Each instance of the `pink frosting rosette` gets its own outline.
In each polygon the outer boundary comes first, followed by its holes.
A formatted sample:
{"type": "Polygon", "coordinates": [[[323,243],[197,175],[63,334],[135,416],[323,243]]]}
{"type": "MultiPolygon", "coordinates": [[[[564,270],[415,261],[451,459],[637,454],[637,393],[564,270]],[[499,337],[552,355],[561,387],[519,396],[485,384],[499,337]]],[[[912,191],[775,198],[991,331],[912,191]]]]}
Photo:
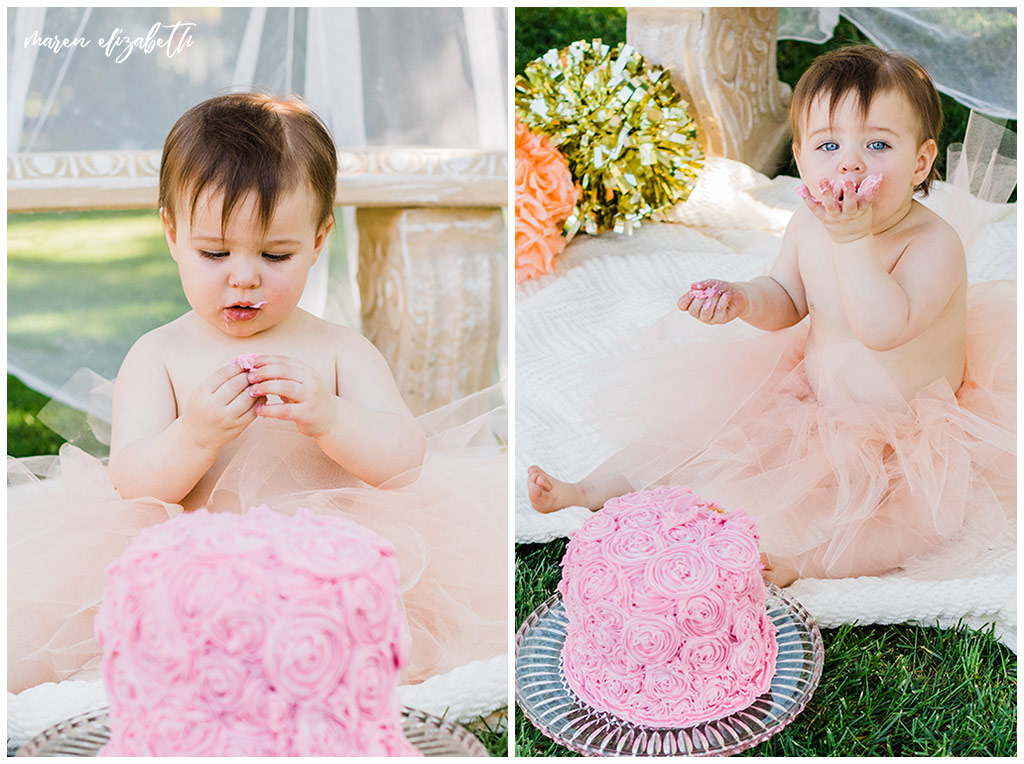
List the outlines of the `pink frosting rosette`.
{"type": "Polygon", "coordinates": [[[326,698],[344,675],[347,668],[351,650],[350,638],[344,620],[317,607],[309,607],[304,609],[296,609],[282,613],[268,633],[264,654],[263,666],[269,681],[280,692],[293,701],[322,699],[326,698]]]}
{"type": "Polygon", "coordinates": [[[322,707],[309,706],[300,708],[297,714],[294,745],[295,755],[307,757],[316,756],[357,756],[361,750],[357,742],[358,730],[348,723],[339,719],[322,707]]]}
{"type": "Polygon", "coordinates": [[[693,673],[712,674],[716,675],[722,673],[729,662],[732,652],[732,645],[726,637],[714,635],[695,637],[688,640],[680,652],[680,663],[693,673]]]}
{"type": "Polygon", "coordinates": [[[210,643],[220,651],[251,662],[262,660],[262,647],[265,642],[270,618],[265,602],[251,603],[239,599],[226,602],[218,609],[209,622],[207,634],[210,643]]]}
{"type": "Polygon", "coordinates": [[[646,693],[653,697],[663,698],[673,703],[677,703],[691,692],[690,674],[681,670],[677,661],[673,661],[667,664],[656,666],[650,666],[645,669],[644,684],[644,689],[646,693]]]}
{"type": "MultiPolygon", "coordinates": [[[[275,542],[275,551],[280,560],[285,564],[317,576],[337,577],[363,574],[373,568],[380,554],[376,544],[361,533],[341,538],[304,529],[285,533],[275,542]]],[[[323,519],[305,510],[299,510],[297,517],[305,515],[306,519],[312,521],[315,528],[321,525],[323,519]]]]}
{"type": "Polygon", "coordinates": [[[705,556],[724,569],[745,573],[761,563],[756,540],[731,528],[724,528],[719,532],[705,541],[701,550],[705,556]]]}
{"type": "Polygon", "coordinates": [[[665,596],[677,598],[701,593],[715,584],[717,576],[715,567],[695,548],[674,546],[667,549],[647,562],[644,573],[645,579],[651,587],[665,596]]]}
{"type": "Polygon", "coordinates": [[[243,690],[242,703],[238,713],[241,718],[260,723],[270,732],[286,731],[293,726],[293,705],[289,702],[269,684],[262,674],[254,674],[249,677],[243,690]]]}
{"type": "Polygon", "coordinates": [[[617,584],[617,579],[614,568],[609,563],[599,561],[585,569],[579,571],[569,581],[563,594],[568,607],[577,603],[586,604],[602,601],[605,596],[615,591],[617,584]]]}
{"type": "Polygon", "coordinates": [[[583,526],[570,534],[570,538],[574,541],[602,540],[615,531],[618,526],[614,513],[607,513],[603,511],[595,514],[587,520],[583,526]]]}
{"type": "Polygon", "coordinates": [[[623,577],[618,590],[623,606],[634,612],[659,615],[670,615],[676,611],[677,598],[666,594],[660,589],[653,585],[650,580],[643,575],[642,569],[636,569],[637,576],[633,577],[623,577]]]}
{"type": "Polygon", "coordinates": [[[364,576],[342,582],[342,588],[347,601],[354,603],[347,622],[349,631],[357,642],[376,643],[384,641],[388,636],[394,610],[394,592],[398,586],[397,577],[390,581],[376,581],[364,576]]]}
{"type": "Polygon", "coordinates": [[[579,539],[577,542],[567,549],[564,558],[563,565],[584,566],[596,561],[603,557],[603,553],[601,544],[594,542],[589,542],[585,539],[579,539]]]}
{"type": "Polygon", "coordinates": [[[555,149],[546,137],[532,133],[520,120],[516,119],[515,172],[515,277],[517,283],[550,272],[554,257],[564,249],[566,242],[562,235],[562,225],[572,212],[581,191],[574,183],[565,158],[555,149]]]}
{"type": "Polygon", "coordinates": [[[622,629],[622,643],[628,655],[638,663],[644,666],[666,664],[674,658],[680,649],[680,640],[676,627],[665,619],[649,616],[639,616],[632,619],[622,629]]]}
{"type": "Polygon", "coordinates": [[[222,728],[216,722],[216,716],[204,708],[190,708],[172,709],[166,706],[153,708],[141,723],[145,725],[146,735],[144,739],[135,737],[138,748],[123,753],[133,756],[187,756],[192,757],[216,755],[221,745],[222,728]]]}
{"type": "Polygon", "coordinates": [[[212,708],[216,707],[233,712],[241,706],[248,672],[244,662],[228,656],[203,654],[195,657],[190,666],[190,682],[195,686],[200,702],[204,705],[212,708]]]}
{"type": "Polygon", "coordinates": [[[636,660],[632,653],[626,648],[624,644],[620,643],[606,653],[602,654],[606,667],[620,675],[638,674],[644,669],[644,664],[636,660]]]}
{"type": "Polygon", "coordinates": [[[727,625],[729,621],[730,611],[722,594],[719,589],[715,587],[699,594],[679,600],[676,612],[678,624],[683,632],[690,636],[701,636],[721,632],[727,625]]]}
{"type": "Polygon", "coordinates": [[[665,546],[662,540],[652,531],[645,529],[637,529],[621,526],[620,532],[607,539],[602,546],[605,558],[610,562],[621,567],[634,566],[642,566],[652,557],[659,553],[665,546]]]}
{"type": "Polygon", "coordinates": [[[352,655],[351,671],[355,693],[355,699],[359,712],[363,715],[375,716],[383,712],[388,705],[393,702],[395,686],[393,664],[378,650],[363,647],[352,655]]]}

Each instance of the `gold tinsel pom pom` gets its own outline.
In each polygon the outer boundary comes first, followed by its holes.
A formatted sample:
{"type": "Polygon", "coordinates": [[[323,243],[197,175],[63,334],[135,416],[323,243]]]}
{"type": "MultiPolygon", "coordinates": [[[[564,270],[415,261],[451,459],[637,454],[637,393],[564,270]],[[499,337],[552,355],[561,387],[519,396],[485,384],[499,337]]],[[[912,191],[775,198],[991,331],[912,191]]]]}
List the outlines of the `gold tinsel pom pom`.
{"type": "Polygon", "coordinates": [[[646,219],[688,197],[704,156],[696,139],[696,125],[687,112],[687,105],[672,85],[668,71],[648,65],[632,47],[623,43],[612,48],[598,40],[578,41],[560,50],[552,50],[529,64],[515,82],[516,115],[533,131],[547,135],[553,145],[565,156],[571,173],[583,192],[564,229],[568,240],[581,229],[591,234],[610,229],[620,233],[630,233],[646,219]]]}

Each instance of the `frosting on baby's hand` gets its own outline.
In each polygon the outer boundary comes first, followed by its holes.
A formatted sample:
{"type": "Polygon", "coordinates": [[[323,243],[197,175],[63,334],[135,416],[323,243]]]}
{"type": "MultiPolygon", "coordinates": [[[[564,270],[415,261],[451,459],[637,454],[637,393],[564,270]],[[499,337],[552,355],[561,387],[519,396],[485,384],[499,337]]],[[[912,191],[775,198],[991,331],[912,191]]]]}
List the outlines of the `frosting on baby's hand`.
{"type": "Polygon", "coordinates": [[[857,189],[857,195],[859,199],[866,200],[872,198],[875,194],[880,186],[884,177],[882,173],[875,173],[864,178],[861,182],[857,189]]]}
{"type": "Polygon", "coordinates": [[[243,353],[236,357],[231,363],[246,371],[250,371],[255,368],[255,360],[258,354],[250,353],[243,353]]]}
{"type": "Polygon", "coordinates": [[[690,287],[689,293],[698,299],[706,299],[715,295],[720,291],[715,285],[701,288],[690,287]]]}
{"type": "MultiPolygon", "coordinates": [[[[874,197],[884,178],[883,173],[874,173],[864,178],[856,188],[856,194],[859,201],[867,201],[874,197]]],[[[821,178],[819,182],[819,191],[823,194],[827,191],[837,199],[841,198],[842,192],[842,183],[836,184],[830,178],[821,178]]],[[[814,199],[806,184],[800,184],[795,190],[798,196],[806,200],[814,199]]]]}

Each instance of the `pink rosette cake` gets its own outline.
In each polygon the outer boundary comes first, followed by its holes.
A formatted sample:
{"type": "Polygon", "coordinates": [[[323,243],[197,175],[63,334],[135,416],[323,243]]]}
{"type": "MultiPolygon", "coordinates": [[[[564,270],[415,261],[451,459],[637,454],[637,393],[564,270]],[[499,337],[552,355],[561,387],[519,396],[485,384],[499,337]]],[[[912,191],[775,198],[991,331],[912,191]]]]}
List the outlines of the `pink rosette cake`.
{"type": "Polygon", "coordinates": [[[776,630],[768,617],[756,525],[742,509],[726,513],[682,487],[663,487],[616,497],[572,536],[562,563],[561,592],[568,622],[562,657],[565,676],[572,691],[586,704],[632,723],[655,727],[685,727],[723,717],[748,706],[770,687],[777,655],[776,630]]]}
{"type": "Polygon", "coordinates": [[[408,658],[408,635],[399,595],[399,574],[392,546],[376,534],[343,518],[318,516],[305,509],[290,517],[261,505],[242,515],[197,510],[144,530],[107,570],[107,583],[96,621],[96,635],[103,652],[102,669],[110,701],[110,741],[99,753],[106,756],[216,756],[419,755],[402,734],[401,711],[396,692],[399,672],[408,658]]]}

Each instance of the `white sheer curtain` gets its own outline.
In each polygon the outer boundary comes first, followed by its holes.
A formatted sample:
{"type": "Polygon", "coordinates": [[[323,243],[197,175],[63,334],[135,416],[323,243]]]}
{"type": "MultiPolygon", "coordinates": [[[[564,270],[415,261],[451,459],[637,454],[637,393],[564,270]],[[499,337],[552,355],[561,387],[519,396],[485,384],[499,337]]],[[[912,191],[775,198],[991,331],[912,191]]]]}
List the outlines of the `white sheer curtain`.
{"type": "MultiPolygon", "coordinates": [[[[302,95],[328,123],[340,148],[393,145],[451,148],[503,149],[507,146],[508,12],[505,8],[219,8],[8,8],[7,13],[8,152],[103,152],[121,150],[159,150],[170,127],[187,108],[212,95],[249,90],[302,95]],[[147,49],[129,44],[148,37],[162,44],[147,49]],[[55,50],[57,40],[79,43],[55,50]]],[[[99,339],[82,328],[68,296],[65,310],[50,310],[51,332],[42,338],[38,327],[22,333],[9,313],[8,369],[51,396],[79,366],[89,366],[110,379],[135,338],[150,327],[145,322],[110,320],[108,336],[99,339]]],[[[342,208],[337,218],[342,233],[332,240],[335,256],[320,259],[301,304],[316,313],[352,323],[358,312],[346,257],[337,256],[355,246],[353,211],[342,208]]],[[[126,288],[110,278],[110,290],[126,288]]],[[[10,279],[9,290],[18,288],[16,278],[10,279]]]]}
{"type": "Polygon", "coordinates": [[[1016,7],[980,8],[967,6],[952,8],[921,7],[913,8],[870,7],[864,8],[780,8],[778,38],[820,43],[830,39],[841,14],[846,17],[877,45],[886,49],[898,50],[915,58],[929,71],[939,90],[972,109],[995,118],[1017,119],[1017,40],[1016,7]]]}

